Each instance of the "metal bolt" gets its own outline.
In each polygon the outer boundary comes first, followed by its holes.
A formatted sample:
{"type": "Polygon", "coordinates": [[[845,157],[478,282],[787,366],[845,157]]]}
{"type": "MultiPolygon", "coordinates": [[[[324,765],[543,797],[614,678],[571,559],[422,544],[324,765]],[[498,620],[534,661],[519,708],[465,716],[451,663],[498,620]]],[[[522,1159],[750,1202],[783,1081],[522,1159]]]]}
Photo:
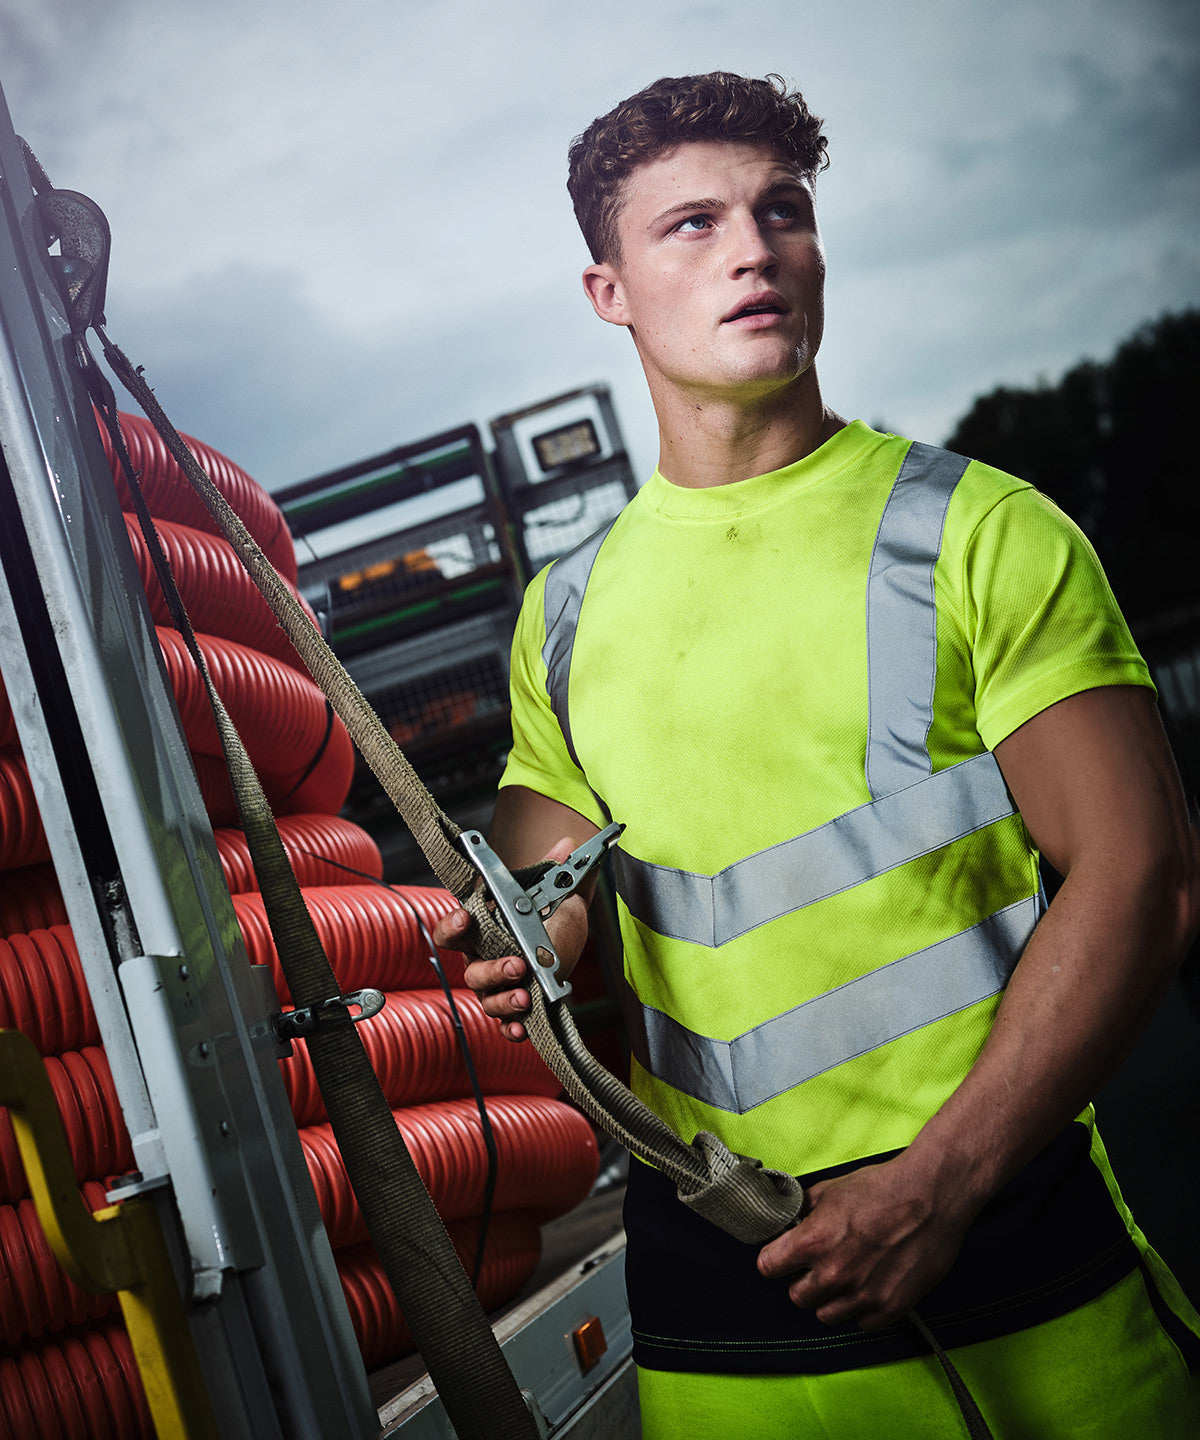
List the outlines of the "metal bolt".
{"type": "Polygon", "coordinates": [[[206,1058],[209,1054],[211,1050],[210,1042],[200,1042],[198,1049],[198,1053],[201,1058],[206,1058]]]}
{"type": "Polygon", "coordinates": [[[532,901],[526,896],[519,896],[514,903],[514,907],[520,914],[528,914],[532,912],[533,906],[532,901]]]}
{"type": "Polygon", "coordinates": [[[179,967],[178,974],[181,981],[188,981],[190,977],[189,967],[185,964],[181,964],[179,967]]]}
{"type": "Polygon", "coordinates": [[[228,1122],[223,1119],[219,1124],[219,1132],[222,1137],[228,1137],[230,1133],[230,1126],[228,1122]]]}

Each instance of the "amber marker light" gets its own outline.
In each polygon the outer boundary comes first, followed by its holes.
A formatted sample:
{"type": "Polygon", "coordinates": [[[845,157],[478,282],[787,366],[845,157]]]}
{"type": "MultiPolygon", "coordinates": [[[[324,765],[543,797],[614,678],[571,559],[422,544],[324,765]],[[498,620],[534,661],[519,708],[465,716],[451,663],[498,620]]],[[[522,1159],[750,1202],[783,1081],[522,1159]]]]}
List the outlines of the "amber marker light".
{"type": "Polygon", "coordinates": [[[585,1373],[596,1365],[607,1349],[607,1343],[600,1318],[593,1316],[571,1332],[571,1338],[581,1369],[585,1373]]]}

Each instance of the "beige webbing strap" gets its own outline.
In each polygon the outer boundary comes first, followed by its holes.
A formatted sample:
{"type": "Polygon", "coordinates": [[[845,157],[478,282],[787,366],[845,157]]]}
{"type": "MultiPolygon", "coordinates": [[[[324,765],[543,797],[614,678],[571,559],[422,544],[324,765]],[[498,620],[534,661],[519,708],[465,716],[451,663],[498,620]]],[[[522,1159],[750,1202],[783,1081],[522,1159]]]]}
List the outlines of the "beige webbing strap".
{"type": "MultiPolygon", "coordinates": [[[[433,871],[470,914],[476,925],[475,948],[481,959],[495,959],[514,953],[515,940],[490,911],[480,874],[455,843],[460,829],[439,808],[388,731],[243,524],[172,427],[150,388],[123,354],[97,327],[107,362],[143,408],[276,616],[278,621],[422,849],[433,871]]],[[[759,1162],[735,1155],[712,1135],[690,1146],[594,1059],[581,1042],[568,1009],[560,1003],[547,1010],[539,987],[533,984],[534,1008],[527,1027],[536,1049],[569,1094],[595,1122],[673,1180],[685,1202],[744,1241],[765,1241],[784,1231],[800,1214],[804,1193],[795,1177],[764,1169],[759,1162]]]]}
{"type": "Polygon", "coordinates": [[[461,1440],[536,1440],[539,1430],[412,1159],[355,1026],[343,1004],[330,1003],[340,989],[304,901],[258,777],[214,684],[164,553],[118,425],[112,392],[89,359],[84,376],[98,395],[168,609],[204,682],[279,959],[296,1009],[313,1009],[318,1022],[307,1038],[307,1048],[338,1147],[369,1234],[403,1314],[422,1353],[454,1430],[461,1440]]]}
{"type": "MultiPolygon", "coordinates": [[[[238,517],[186,447],[139,372],[96,325],[109,364],[146,413],[271,608],[278,621],[421,848],[435,874],[471,915],[476,928],[474,949],[483,960],[514,954],[515,940],[490,911],[480,874],[455,843],[461,830],[441,810],[374,711],[238,517]]],[[[673,1180],[682,1203],[745,1243],[766,1243],[796,1222],[802,1210],[805,1194],[797,1178],[730,1151],[715,1135],[701,1131],[690,1145],[589,1054],[564,1003],[547,1004],[540,985],[530,984],[532,1004],[525,1024],[536,1050],[571,1098],[600,1128],[673,1180]]],[[[947,1375],[972,1440],[991,1440],[989,1430],[948,1356],[914,1312],[909,1317],[932,1348],[947,1375]]]]}

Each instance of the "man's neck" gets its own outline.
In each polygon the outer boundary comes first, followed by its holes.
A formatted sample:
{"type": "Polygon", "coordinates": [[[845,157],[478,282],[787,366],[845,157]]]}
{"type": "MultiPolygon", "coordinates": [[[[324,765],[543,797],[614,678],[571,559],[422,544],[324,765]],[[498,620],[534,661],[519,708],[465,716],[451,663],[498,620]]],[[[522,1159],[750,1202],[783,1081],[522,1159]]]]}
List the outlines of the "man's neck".
{"type": "Polygon", "coordinates": [[[660,431],[659,471],[669,482],[687,488],[707,488],[729,484],[780,469],[811,454],[847,423],[823,404],[815,374],[810,372],[804,385],[751,402],[681,395],[678,391],[654,396],[660,431]]]}

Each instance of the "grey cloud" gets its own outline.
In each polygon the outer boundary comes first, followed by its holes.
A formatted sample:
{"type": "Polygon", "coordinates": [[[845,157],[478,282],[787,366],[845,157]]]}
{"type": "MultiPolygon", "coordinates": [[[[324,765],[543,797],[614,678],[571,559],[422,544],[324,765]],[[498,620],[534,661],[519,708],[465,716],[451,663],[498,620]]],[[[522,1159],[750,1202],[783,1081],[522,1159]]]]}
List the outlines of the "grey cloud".
{"type": "Polygon", "coordinates": [[[179,427],[218,447],[272,489],[463,422],[483,423],[493,415],[597,378],[594,318],[579,303],[552,344],[529,337],[523,305],[502,300],[482,316],[458,316],[452,324],[401,327],[369,346],[336,331],[280,273],[240,265],[204,277],[185,292],[147,296],[109,306],[109,332],[136,363],[144,364],[149,381],[179,427]]]}

